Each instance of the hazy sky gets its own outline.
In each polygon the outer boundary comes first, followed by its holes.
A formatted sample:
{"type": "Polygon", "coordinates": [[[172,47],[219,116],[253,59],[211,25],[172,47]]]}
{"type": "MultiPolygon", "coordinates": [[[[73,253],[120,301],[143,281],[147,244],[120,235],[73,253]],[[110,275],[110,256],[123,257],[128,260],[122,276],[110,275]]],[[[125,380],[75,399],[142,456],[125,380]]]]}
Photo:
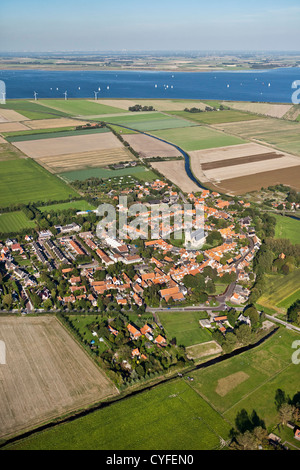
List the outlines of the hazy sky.
{"type": "Polygon", "coordinates": [[[66,50],[88,51],[138,50],[300,50],[300,4],[299,0],[165,0],[79,0],[0,0],[0,51],[59,51],[66,50]]]}

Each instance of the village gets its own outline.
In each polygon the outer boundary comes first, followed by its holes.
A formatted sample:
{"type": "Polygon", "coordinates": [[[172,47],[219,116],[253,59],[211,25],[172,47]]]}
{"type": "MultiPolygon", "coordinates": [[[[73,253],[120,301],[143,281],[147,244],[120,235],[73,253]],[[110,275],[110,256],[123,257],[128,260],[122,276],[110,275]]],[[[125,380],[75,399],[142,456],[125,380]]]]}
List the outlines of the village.
{"type": "MultiPolygon", "coordinates": [[[[99,237],[97,230],[84,230],[85,224],[80,225],[74,218],[66,225],[57,225],[38,232],[36,236],[25,235],[22,240],[11,239],[3,240],[0,249],[2,265],[6,268],[2,280],[1,293],[2,309],[24,314],[52,312],[110,312],[110,321],[106,322],[107,338],[126,336],[131,345],[131,359],[146,361],[146,350],[154,344],[161,349],[171,344],[161,324],[155,320],[155,312],[165,309],[175,310],[193,307],[207,313],[206,318],[200,322],[199,328],[217,329],[224,335],[233,329],[228,322],[226,312],[233,308],[240,312],[240,320],[249,324],[249,318],[243,315],[255,277],[252,271],[252,261],[261,244],[253,226],[251,216],[242,216],[251,205],[241,200],[237,201],[222,198],[218,193],[205,190],[184,195],[166,182],[159,179],[151,183],[137,185],[120,191],[123,197],[134,192],[139,201],[156,191],[158,195],[157,199],[146,203],[148,210],[138,216],[148,222],[150,229],[154,223],[158,224],[161,237],[154,239],[149,238],[149,234],[133,223],[134,217],[122,228],[123,238],[99,237]],[[161,202],[172,203],[171,225],[161,218],[157,220],[149,219],[151,206],[161,202]],[[126,320],[127,312],[134,312],[140,316],[146,313],[153,314],[153,321],[139,328],[133,323],[126,320]],[[192,205],[189,222],[180,226],[176,217],[182,213],[183,202],[192,205]],[[196,226],[195,217],[197,205],[201,206],[204,212],[203,227],[196,226]],[[111,325],[112,318],[122,314],[126,315],[120,331],[111,325]],[[181,228],[185,229],[183,237],[178,240],[174,236],[181,228]]],[[[111,190],[110,196],[119,212],[128,212],[128,208],[119,203],[118,191],[111,190]]],[[[88,345],[93,349],[97,348],[94,340],[101,341],[94,331],[96,337],[88,345]]],[[[77,217],[90,217],[90,211],[77,213],[77,217]]]]}

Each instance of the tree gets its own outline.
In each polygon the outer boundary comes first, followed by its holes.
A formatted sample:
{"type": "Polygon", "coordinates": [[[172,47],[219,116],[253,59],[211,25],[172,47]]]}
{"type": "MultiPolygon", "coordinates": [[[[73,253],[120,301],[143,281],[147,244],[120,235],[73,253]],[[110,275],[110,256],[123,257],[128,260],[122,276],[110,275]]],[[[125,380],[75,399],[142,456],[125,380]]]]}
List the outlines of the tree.
{"type": "Polygon", "coordinates": [[[294,406],[287,403],[283,403],[285,404],[282,404],[279,410],[278,414],[280,421],[283,425],[286,425],[288,421],[292,421],[294,416],[295,411],[295,407],[294,406]]]}
{"type": "Polygon", "coordinates": [[[251,327],[248,325],[244,323],[242,323],[235,331],[238,341],[244,345],[248,345],[251,341],[251,327]]]}
{"type": "Polygon", "coordinates": [[[209,233],[206,239],[206,241],[207,243],[212,245],[215,244],[222,244],[223,240],[222,235],[217,231],[213,231],[209,233]]]}
{"type": "Polygon", "coordinates": [[[230,332],[228,333],[227,333],[225,337],[225,341],[222,347],[223,347],[224,352],[227,353],[231,352],[234,348],[236,344],[237,340],[236,336],[234,333],[230,332]]]}
{"type": "Polygon", "coordinates": [[[254,306],[250,306],[244,311],[245,316],[248,316],[251,322],[251,326],[253,330],[256,328],[259,322],[259,314],[257,310],[254,306]]]}
{"type": "Polygon", "coordinates": [[[224,344],[225,340],[224,335],[217,329],[212,332],[212,339],[218,343],[218,344],[222,346],[224,344]]]}
{"type": "Polygon", "coordinates": [[[300,325],[300,300],[298,300],[295,302],[288,308],[287,313],[287,320],[290,322],[300,325]]]}
{"type": "Polygon", "coordinates": [[[247,431],[243,434],[238,435],[236,439],[237,439],[238,444],[240,445],[243,450],[256,450],[258,449],[257,440],[254,434],[249,431],[247,431]]]}
{"type": "Polygon", "coordinates": [[[268,431],[264,428],[262,426],[258,426],[254,428],[253,433],[256,439],[258,444],[264,446],[268,445],[268,431]]]}
{"type": "Polygon", "coordinates": [[[209,280],[206,284],[206,291],[208,294],[212,294],[215,293],[216,289],[215,285],[213,280],[209,280]]]}
{"type": "Polygon", "coordinates": [[[261,446],[268,449],[268,434],[267,430],[260,426],[256,426],[252,431],[248,430],[242,434],[235,434],[235,438],[239,449],[246,450],[257,450],[261,446]]]}
{"type": "Polygon", "coordinates": [[[234,327],[237,320],[239,316],[239,313],[233,308],[232,308],[228,311],[227,315],[227,319],[231,326],[234,327]]]}
{"type": "Polygon", "coordinates": [[[12,298],[12,294],[9,293],[4,295],[2,300],[5,307],[10,308],[12,304],[13,300],[12,298]]]}
{"type": "Polygon", "coordinates": [[[43,305],[44,309],[48,310],[52,310],[51,309],[53,306],[51,299],[46,299],[43,303],[43,305]]]}

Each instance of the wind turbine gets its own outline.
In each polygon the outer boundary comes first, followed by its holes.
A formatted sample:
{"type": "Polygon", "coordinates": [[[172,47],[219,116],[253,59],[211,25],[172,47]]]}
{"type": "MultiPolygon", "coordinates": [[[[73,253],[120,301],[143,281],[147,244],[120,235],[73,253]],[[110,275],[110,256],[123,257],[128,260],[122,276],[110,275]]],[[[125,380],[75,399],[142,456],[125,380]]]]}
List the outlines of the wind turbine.
{"type": "Polygon", "coordinates": [[[64,92],[65,100],[67,100],[67,91],[64,92]]]}
{"type": "Polygon", "coordinates": [[[37,100],[37,95],[38,93],[34,91],[34,99],[37,100]]]}
{"type": "Polygon", "coordinates": [[[95,100],[97,100],[97,98],[98,92],[94,91],[95,96],[95,100]]]}

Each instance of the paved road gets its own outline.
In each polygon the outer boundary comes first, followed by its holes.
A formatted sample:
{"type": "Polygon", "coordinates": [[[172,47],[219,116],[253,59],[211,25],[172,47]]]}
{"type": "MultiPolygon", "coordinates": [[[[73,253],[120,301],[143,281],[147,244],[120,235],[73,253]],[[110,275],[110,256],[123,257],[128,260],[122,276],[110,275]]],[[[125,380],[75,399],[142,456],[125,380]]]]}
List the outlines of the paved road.
{"type": "Polygon", "coordinates": [[[266,318],[269,320],[279,323],[285,326],[286,328],[294,330],[300,333],[300,328],[290,324],[290,323],[284,321],[277,318],[277,317],[269,315],[266,314],[266,318]]]}

